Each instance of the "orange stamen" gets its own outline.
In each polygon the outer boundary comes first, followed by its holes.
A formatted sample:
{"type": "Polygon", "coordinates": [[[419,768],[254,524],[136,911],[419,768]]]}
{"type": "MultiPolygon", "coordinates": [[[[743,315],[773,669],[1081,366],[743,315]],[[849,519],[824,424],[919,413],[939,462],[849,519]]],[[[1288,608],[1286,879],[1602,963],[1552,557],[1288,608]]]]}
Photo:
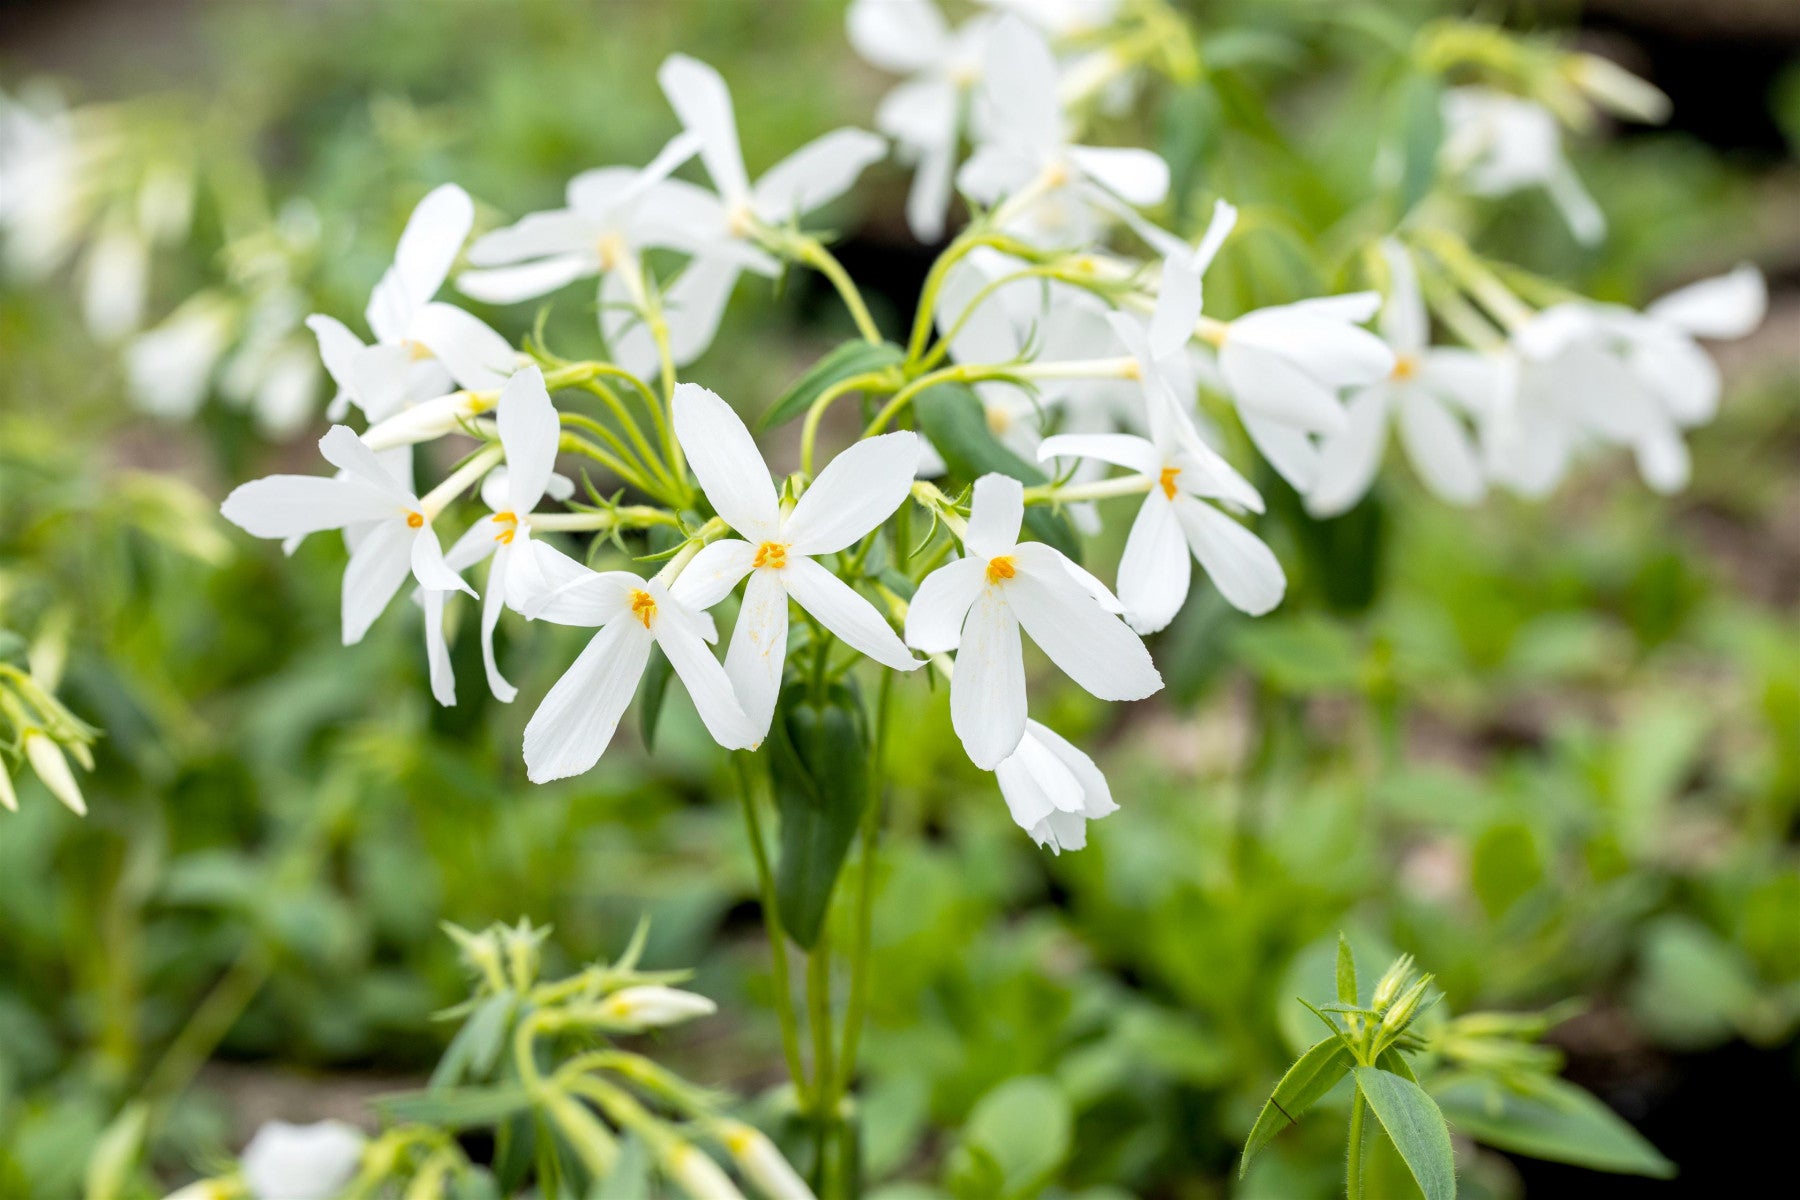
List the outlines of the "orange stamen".
{"type": "Polygon", "coordinates": [[[986,579],[989,584],[993,585],[1012,578],[1016,575],[1016,567],[1014,559],[1009,556],[998,556],[989,560],[986,569],[986,579]]]}
{"type": "Polygon", "coordinates": [[[634,616],[648,629],[656,613],[657,607],[655,599],[648,593],[642,590],[632,591],[630,607],[634,616]]]}
{"type": "Polygon", "coordinates": [[[758,548],[753,561],[753,566],[758,568],[767,567],[778,569],[786,566],[788,545],[774,542],[764,542],[758,548]]]}
{"type": "Polygon", "coordinates": [[[1166,467],[1161,470],[1159,480],[1159,486],[1167,498],[1172,501],[1176,497],[1177,491],[1174,481],[1180,473],[1180,468],[1174,467],[1166,467]]]}
{"type": "Polygon", "coordinates": [[[422,513],[415,511],[407,513],[406,522],[409,528],[416,529],[422,528],[425,523],[425,519],[422,513]]]}

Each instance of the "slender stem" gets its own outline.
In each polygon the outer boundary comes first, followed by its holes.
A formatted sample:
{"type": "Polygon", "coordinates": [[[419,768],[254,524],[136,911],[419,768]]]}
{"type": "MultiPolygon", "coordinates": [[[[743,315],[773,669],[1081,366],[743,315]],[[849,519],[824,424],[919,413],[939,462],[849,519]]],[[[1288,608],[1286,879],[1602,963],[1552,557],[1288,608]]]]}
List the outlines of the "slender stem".
{"type": "Polygon", "coordinates": [[[589,458],[610,470],[624,482],[654,496],[660,494],[661,490],[641,475],[638,471],[616,456],[584,437],[576,434],[566,433],[560,437],[559,446],[560,451],[576,453],[589,458]]]}
{"type": "Polygon", "coordinates": [[[1346,1178],[1346,1200],[1363,1200],[1363,1145],[1366,1102],[1360,1089],[1354,1089],[1349,1121],[1346,1178]]]}
{"type": "Polygon", "coordinates": [[[871,741],[869,798],[858,831],[862,850],[856,882],[854,938],[851,949],[851,970],[839,1067],[833,1092],[839,1096],[846,1094],[853,1083],[866,1007],[871,970],[873,905],[883,806],[883,755],[886,743],[886,723],[895,673],[883,670],[878,687],[871,741]]]}
{"type": "Polygon", "coordinates": [[[638,528],[658,525],[679,526],[679,518],[667,510],[648,506],[621,506],[598,512],[533,513],[528,521],[533,531],[597,531],[618,528],[638,528]]]}
{"type": "Polygon", "coordinates": [[[427,519],[433,519],[455,498],[482,477],[503,458],[504,450],[496,444],[483,448],[443,481],[420,499],[420,505],[427,519]]]}
{"type": "Polygon", "coordinates": [[[268,979],[272,966],[268,952],[260,944],[246,947],[205,997],[154,1067],[141,1093],[144,1100],[153,1104],[178,1096],[229,1031],[268,979]]]}
{"type": "Polygon", "coordinates": [[[1024,499],[1026,504],[1067,503],[1105,499],[1146,493],[1156,486],[1157,481],[1148,475],[1137,474],[1106,479],[1084,484],[1043,484],[1024,489],[1024,499]]]}
{"type": "Polygon", "coordinates": [[[803,423],[801,441],[801,470],[810,477],[813,473],[817,434],[825,412],[836,400],[851,392],[876,388],[888,383],[894,377],[885,372],[871,372],[839,381],[824,390],[808,408],[803,423]]]}
{"type": "Polygon", "coordinates": [[[739,792],[745,818],[746,830],[756,870],[765,929],[769,942],[778,1021],[788,1068],[802,1111],[810,1107],[810,1090],[802,1059],[797,1015],[794,1006],[785,940],[775,896],[774,878],[763,839],[752,776],[758,775],[751,752],[735,752],[731,755],[739,778],[739,792]]]}
{"type": "Polygon", "coordinates": [[[865,340],[872,344],[880,344],[885,340],[875,324],[857,287],[841,264],[815,237],[804,237],[797,240],[796,247],[800,260],[824,274],[837,291],[865,340]]]}
{"type": "Polygon", "coordinates": [[[813,1042],[813,1077],[815,1082],[812,1111],[816,1137],[815,1184],[818,1191],[829,1198],[836,1195],[830,1152],[833,1128],[839,1117],[836,1090],[833,1084],[835,1073],[831,1010],[830,937],[828,924],[821,928],[815,945],[808,954],[806,980],[808,1020],[813,1042]]]}

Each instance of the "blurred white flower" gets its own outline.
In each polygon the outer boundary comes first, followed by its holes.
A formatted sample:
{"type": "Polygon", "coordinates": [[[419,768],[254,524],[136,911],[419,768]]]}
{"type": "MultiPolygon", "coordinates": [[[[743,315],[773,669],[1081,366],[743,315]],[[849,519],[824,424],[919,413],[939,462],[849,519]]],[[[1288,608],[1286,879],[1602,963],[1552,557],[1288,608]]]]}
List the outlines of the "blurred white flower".
{"type": "Polygon", "coordinates": [[[212,375],[231,340],[236,322],[235,306],[214,292],[203,292],[191,298],[157,326],[136,336],[125,348],[125,364],[128,386],[138,407],[160,418],[181,419],[193,416],[206,397],[212,375]]]}
{"type": "Polygon", "coordinates": [[[718,1007],[711,999],[695,993],[662,985],[648,984],[626,987],[609,995],[598,1005],[602,1020],[607,1025],[624,1031],[637,1032],[678,1024],[715,1013],[718,1007]]]}
{"type": "Polygon", "coordinates": [[[87,809],[81,789],[61,749],[49,735],[38,729],[28,729],[23,735],[23,750],[25,759],[48,791],[60,802],[79,816],[86,816],[87,809]]]}
{"type": "Polygon", "coordinates": [[[303,1125],[271,1120],[260,1127],[241,1155],[243,1181],[255,1200],[337,1200],[358,1170],[367,1139],[359,1130],[341,1121],[329,1120],[303,1125]]]}
{"type": "Polygon", "coordinates": [[[718,1134],[724,1146],[741,1173],[769,1200],[816,1200],[814,1193],[770,1139],[758,1130],[742,1122],[724,1120],[719,1123],[718,1134]]]}
{"type": "Polygon", "coordinates": [[[1028,720],[1018,747],[995,768],[996,779],[1013,819],[1041,846],[1048,846],[1056,852],[1081,849],[1086,845],[1086,822],[1118,811],[1105,777],[1090,757],[1036,720],[1028,720]]]}
{"type": "Polygon", "coordinates": [[[958,650],[951,688],[952,723],[973,763],[991,771],[1017,748],[1027,725],[1026,693],[1020,631],[1021,624],[1056,666],[1093,695],[1108,700],[1139,700],[1159,690],[1163,683],[1140,639],[1117,616],[1119,604],[1103,584],[1047,544],[1018,542],[1024,511],[1022,484],[1005,476],[989,474],[976,481],[971,513],[962,540],[967,556],[937,569],[923,580],[912,600],[906,620],[906,643],[929,653],[958,650]]]}
{"type": "Polygon", "coordinates": [[[984,5],[1010,13],[1032,24],[1050,38],[1066,38],[1077,37],[1102,29],[1114,19],[1123,0],[978,0],[984,5]]]}
{"type": "Polygon", "coordinates": [[[1606,230],[1605,218],[1564,157],[1561,133],[1553,114],[1539,103],[1489,88],[1471,86],[1449,89],[1442,99],[1444,134],[1440,157],[1445,169],[1477,195],[1498,196],[1536,186],[1544,188],[1579,242],[1591,245],[1600,241],[1606,230]]]}

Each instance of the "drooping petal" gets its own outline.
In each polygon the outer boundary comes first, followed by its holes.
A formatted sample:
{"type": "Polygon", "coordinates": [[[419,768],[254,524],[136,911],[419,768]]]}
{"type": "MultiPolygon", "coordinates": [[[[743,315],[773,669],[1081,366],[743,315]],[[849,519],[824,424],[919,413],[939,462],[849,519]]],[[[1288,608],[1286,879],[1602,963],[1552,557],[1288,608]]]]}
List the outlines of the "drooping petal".
{"type": "Polygon", "coordinates": [[[347,426],[339,425],[332,427],[319,441],[320,452],[329,463],[357,481],[388,495],[400,504],[410,504],[412,496],[392,474],[377,453],[347,426]]]}
{"type": "Polygon", "coordinates": [[[729,204],[747,200],[750,189],[739,144],[734,111],[728,87],[716,68],[685,55],[675,54],[665,60],[658,72],[659,84],[684,127],[701,139],[700,153],[714,184],[729,204]]]}
{"type": "Polygon", "coordinates": [[[1061,145],[1064,136],[1061,107],[1057,95],[1058,72],[1054,56],[1043,36],[1013,15],[996,20],[984,46],[980,98],[983,136],[1036,152],[1048,152],[1061,145]]]}
{"type": "Polygon", "coordinates": [[[352,552],[342,580],[341,611],[343,645],[353,645],[359,642],[411,573],[411,547],[413,532],[401,518],[377,522],[369,527],[352,552]]]}
{"type": "Polygon", "coordinates": [[[1285,591],[1286,577],[1271,549],[1249,529],[1204,502],[1180,496],[1175,503],[1176,516],[1199,563],[1224,598],[1236,608],[1253,616],[1267,613],[1279,603],[1285,591]]]}
{"type": "Polygon", "coordinates": [[[1037,449],[1040,462],[1062,457],[1093,459],[1123,467],[1141,474],[1155,475],[1162,469],[1163,461],[1156,448],[1147,439],[1129,434],[1059,434],[1046,438],[1037,449]]]}
{"type": "Polygon", "coordinates": [[[1028,721],[1027,731],[1015,751],[995,767],[996,779],[1011,816],[1018,825],[1029,832],[1053,812],[1076,810],[1082,801],[1080,784],[1052,753],[1035,738],[1037,723],[1028,721]]]}
{"type": "Polygon", "coordinates": [[[809,558],[792,556],[781,573],[787,590],[794,600],[833,634],[853,649],[892,669],[910,671],[922,665],[922,660],[914,658],[871,602],[824,567],[809,558]]]}
{"type": "Polygon", "coordinates": [[[433,697],[442,707],[453,707],[456,703],[454,672],[443,628],[444,609],[449,593],[435,589],[421,588],[418,594],[424,617],[424,634],[427,648],[429,680],[433,697]]]}
{"type": "Polygon", "coordinates": [[[676,387],[673,408],[674,429],[689,464],[714,510],[739,534],[752,541],[766,540],[778,534],[780,518],[777,496],[766,465],[746,425],[724,400],[709,390],[690,382],[676,387]]]}
{"type": "Polygon", "coordinates": [[[1675,494],[1685,488],[1691,476],[1691,457],[1679,430],[1671,425],[1653,432],[1638,441],[1633,449],[1643,478],[1652,489],[1663,495],[1675,494]]]}
{"type": "Polygon", "coordinates": [[[497,405],[497,425],[505,455],[510,508],[521,516],[534,510],[545,492],[553,468],[562,429],[539,368],[533,364],[518,371],[506,382],[497,405]]]}
{"type": "Polygon", "coordinates": [[[380,280],[371,297],[366,317],[379,342],[402,340],[413,315],[438,292],[473,223],[474,207],[466,192],[455,184],[445,184],[428,193],[414,210],[400,238],[393,264],[380,280]]]}
{"type": "Polygon", "coordinates": [[[1379,469],[1387,439],[1391,397],[1389,385],[1381,384],[1355,392],[1345,407],[1347,422],[1343,428],[1321,440],[1319,448],[1319,470],[1316,482],[1306,493],[1306,510],[1316,517],[1332,517],[1350,510],[1364,497],[1379,469]]]}
{"type": "Polygon", "coordinates": [[[828,133],[804,145],[768,170],[756,183],[752,191],[754,210],[766,221],[781,225],[811,212],[846,193],[868,166],[887,156],[887,143],[882,137],[861,129],[846,126],[828,133]]]}
{"type": "Polygon", "coordinates": [[[797,554],[810,556],[833,553],[857,541],[884,522],[908,498],[920,457],[919,437],[910,432],[896,432],[860,441],[832,460],[804,493],[782,527],[782,534],[797,554]]]}
{"type": "Polygon", "coordinates": [[[742,264],[723,257],[702,257],[691,260],[662,297],[664,317],[668,327],[671,357],[678,367],[694,361],[711,346],[733,289],[742,269],[742,264]]]}
{"type": "Polygon", "coordinates": [[[1099,699],[1136,701],[1161,689],[1162,681],[1139,637],[1106,609],[1050,556],[1063,557],[1049,548],[1036,543],[1019,548],[1017,575],[1002,586],[1008,604],[1027,633],[1059,669],[1099,699]]]}
{"type": "Polygon", "coordinates": [[[412,573],[423,587],[440,590],[460,590],[472,596],[477,595],[467,582],[447,565],[440,543],[431,524],[428,522],[414,533],[409,555],[412,573]]]}
{"type": "Polygon", "coordinates": [[[584,773],[598,761],[611,739],[647,665],[653,638],[639,621],[625,615],[608,623],[599,631],[545,697],[525,728],[523,743],[528,778],[536,784],[584,773]]]}
{"type": "Polygon", "coordinates": [[[1089,819],[1102,818],[1118,810],[1104,775],[1090,757],[1051,729],[1035,721],[1030,723],[1030,734],[1057,758],[1081,786],[1080,814],[1089,819]]]}
{"type": "Polygon", "coordinates": [[[289,538],[400,514],[400,509],[392,494],[350,477],[331,478],[312,476],[276,475],[243,484],[233,490],[220,507],[223,516],[254,536],[266,538],[289,538]]]}
{"type": "Polygon", "coordinates": [[[460,386],[466,389],[489,391],[499,389],[516,368],[519,357],[507,340],[473,315],[448,303],[435,302],[424,305],[408,330],[412,338],[429,348],[460,386]]]}
{"type": "Polygon", "coordinates": [[[1231,338],[1220,352],[1220,367],[1228,388],[1247,424],[1253,416],[1283,424],[1298,431],[1333,432],[1342,428],[1347,418],[1334,393],[1284,357],[1258,345],[1240,344],[1231,338]]]}
{"type": "Polygon", "coordinates": [[[767,731],[777,702],[787,650],[788,634],[788,594],[776,569],[759,569],[751,573],[723,667],[745,712],[750,718],[759,740],[767,731]]]}
{"type": "Polygon", "coordinates": [[[1177,353],[1193,336],[1202,307],[1202,287],[1200,274],[1172,256],[1164,261],[1159,292],[1148,333],[1148,342],[1153,357],[1159,360],[1177,353]]]}
{"type": "Polygon", "coordinates": [[[1697,337],[1717,339],[1731,339],[1745,336],[1761,324],[1767,310],[1767,286],[1762,271],[1745,263],[1726,274],[1695,283],[1665,295],[1647,306],[1646,315],[1697,337]]]}
{"type": "MultiPolygon", "coordinates": [[[[510,589],[506,577],[515,559],[531,553],[526,545],[498,545],[483,594],[480,632],[485,674],[492,694],[502,703],[509,703],[516,697],[517,689],[503,675],[498,667],[494,644],[494,635],[510,589]]],[[[518,536],[528,536],[523,530],[518,536]]]]}
{"type": "Polygon", "coordinates": [[[943,237],[952,195],[955,163],[955,145],[953,136],[942,141],[919,147],[913,181],[906,201],[906,214],[909,228],[922,243],[933,244],[943,237]]]}
{"type": "Polygon", "coordinates": [[[971,555],[986,559],[1007,554],[1017,543],[1024,516],[1023,486],[1018,480],[996,473],[988,473],[975,482],[964,543],[971,555]]]}
{"type": "Polygon", "coordinates": [[[1176,518],[1172,502],[1158,490],[1148,494],[1130,531],[1118,570],[1118,589],[1127,622],[1139,634],[1155,633],[1168,625],[1187,597],[1191,579],[1191,556],[1176,518]]]}
{"type": "Polygon", "coordinates": [[[1720,373],[1712,357],[1684,332],[1659,330],[1655,333],[1637,338],[1632,344],[1629,361],[1634,372],[1643,384],[1660,398],[1669,415],[1682,425],[1693,426],[1708,422],[1716,415],[1722,384],[1720,373]]]}
{"type": "Polygon", "coordinates": [[[1304,495],[1314,486],[1319,472],[1319,458],[1317,446],[1307,432],[1281,422],[1264,418],[1252,412],[1240,410],[1240,416],[1255,448],[1294,489],[1304,495]]]}
{"type": "Polygon", "coordinates": [[[1158,204],[1167,196],[1170,180],[1169,164],[1159,155],[1144,148],[1074,146],[1069,149],[1069,158],[1083,174],[1130,204],[1141,207],[1158,204]]]}
{"type": "Polygon", "coordinates": [[[598,258],[585,252],[549,257],[518,265],[465,271],[457,277],[457,289],[474,300],[492,304],[511,304],[545,295],[585,276],[598,273],[598,258]]]}
{"type": "Polygon", "coordinates": [[[512,225],[491,231],[476,239],[470,247],[467,258],[473,267],[499,267],[539,259],[590,252],[596,236],[595,224],[587,216],[572,209],[560,209],[529,214],[512,225]]]}
{"type": "MultiPolygon", "coordinates": [[[[727,749],[747,749],[759,744],[766,730],[766,722],[760,727],[746,712],[724,667],[719,664],[694,626],[686,621],[670,622],[663,613],[655,623],[656,640],[688,692],[704,725],[715,742],[727,749]]],[[[785,614],[785,597],[783,593],[782,602],[785,614]]]]}
{"type": "Polygon", "coordinates": [[[906,74],[921,70],[942,59],[949,50],[950,36],[942,14],[932,0],[854,0],[846,14],[846,33],[852,46],[868,63],[895,74],[906,74]]]}
{"type": "Polygon", "coordinates": [[[1026,686],[1018,622],[1009,605],[993,588],[984,588],[970,611],[963,631],[951,685],[952,724],[972,762],[983,770],[993,770],[1016,749],[1024,733],[1027,716],[1026,686]]]}
{"type": "Polygon", "coordinates": [[[1485,494],[1485,482],[1472,432],[1435,398],[1410,387],[1402,392],[1399,402],[1397,426],[1401,442],[1415,470],[1430,490],[1444,500],[1460,504],[1473,504],[1485,494]]]}
{"type": "Polygon", "coordinates": [[[719,603],[752,570],[758,547],[738,539],[723,539],[704,546],[686,566],[670,589],[683,604],[696,611],[704,611],[719,603]]]}
{"type": "Polygon", "coordinates": [[[985,585],[986,562],[978,557],[954,560],[935,570],[922,581],[909,604],[905,625],[905,642],[929,654],[955,650],[961,642],[966,617],[985,585]]]}
{"type": "Polygon", "coordinates": [[[1409,252],[1398,241],[1387,239],[1381,243],[1381,251],[1389,273],[1389,289],[1380,316],[1381,334],[1397,352],[1404,355],[1416,355],[1426,348],[1429,332],[1429,320],[1420,293],[1416,267],[1409,252]]]}

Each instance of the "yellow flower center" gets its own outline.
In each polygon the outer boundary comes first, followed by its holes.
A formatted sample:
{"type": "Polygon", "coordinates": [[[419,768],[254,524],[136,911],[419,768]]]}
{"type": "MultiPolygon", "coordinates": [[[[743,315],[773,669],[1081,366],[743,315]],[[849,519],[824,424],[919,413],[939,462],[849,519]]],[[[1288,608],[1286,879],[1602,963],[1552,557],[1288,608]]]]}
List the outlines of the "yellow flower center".
{"type": "Polygon", "coordinates": [[[1180,472],[1180,468],[1174,467],[1164,467],[1160,473],[1158,485],[1168,499],[1172,501],[1176,496],[1177,491],[1175,481],[1180,472]]]}
{"type": "Polygon", "coordinates": [[[734,237],[747,238],[754,232],[756,221],[755,212],[747,205],[742,203],[732,206],[727,215],[728,232],[734,237]]]}
{"type": "Polygon", "coordinates": [[[633,614],[648,630],[657,611],[657,605],[655,600],[648,592],[640,590],[634,590],[631,595],[630,607],[633,614]]]}
{"type": "Polygon", "coordinates": [[[416,529],[422,528],[425,523],[425,516],[420,512],[412,511],[407,513],[406,522],[409,528],[416,529]]]}
{"type": "Polygon", "coordinates": [[[421,361],[433,357],[433,352],[422,342],[410,339],[404,342],[412,361],[421,361]]]}
{"type": "Polygon", "coordinates": [[[786,544],[773,542],[762,542],[757,550],[752,565],[758,568],[767,567],[779,569],[786,566],[788,548],[786,544]]]}
{"type": "Polygon", "coordinates": [[[518,519],[517,514],[510,510],[504,510],[493,514],[493,520],[496,525],[505,526],[495,535],[494,540],[502,544],[510,544],[514,539],[517,533],[518,519]]]}
{"type": "Polygon", "coordinates": [[[620,234],[609,231],[596,241],[596,250],[602,272],[615,271],[623,262],[629,249],[620,234]]]}
{"type": "Polygon", "coordinates": [[[1012,414],[1000,406],[990,406],[985,411],[985,418],[989,431],[997,435],[1002,435],[1011,427],[1013,420],[1012,414]]]}
{"type": "Polygon", "coordinates": [[[993,585],[1011,579],[1016,575],[1016,567],[1014,558],[1010,556],[998,556],[989,560],[986,569],[986,577],[988,584],[993,585]]]}
{"type": "Polygon", "coordinates": [[[1418,368],[1418,363],[1415,357],[1408,355],[1401,355],[1396,357],[1395,363],[1392,371],[1392,378],[1399,381],[1404,381],[1412,378],[1416,375],[1418,368]]]}

